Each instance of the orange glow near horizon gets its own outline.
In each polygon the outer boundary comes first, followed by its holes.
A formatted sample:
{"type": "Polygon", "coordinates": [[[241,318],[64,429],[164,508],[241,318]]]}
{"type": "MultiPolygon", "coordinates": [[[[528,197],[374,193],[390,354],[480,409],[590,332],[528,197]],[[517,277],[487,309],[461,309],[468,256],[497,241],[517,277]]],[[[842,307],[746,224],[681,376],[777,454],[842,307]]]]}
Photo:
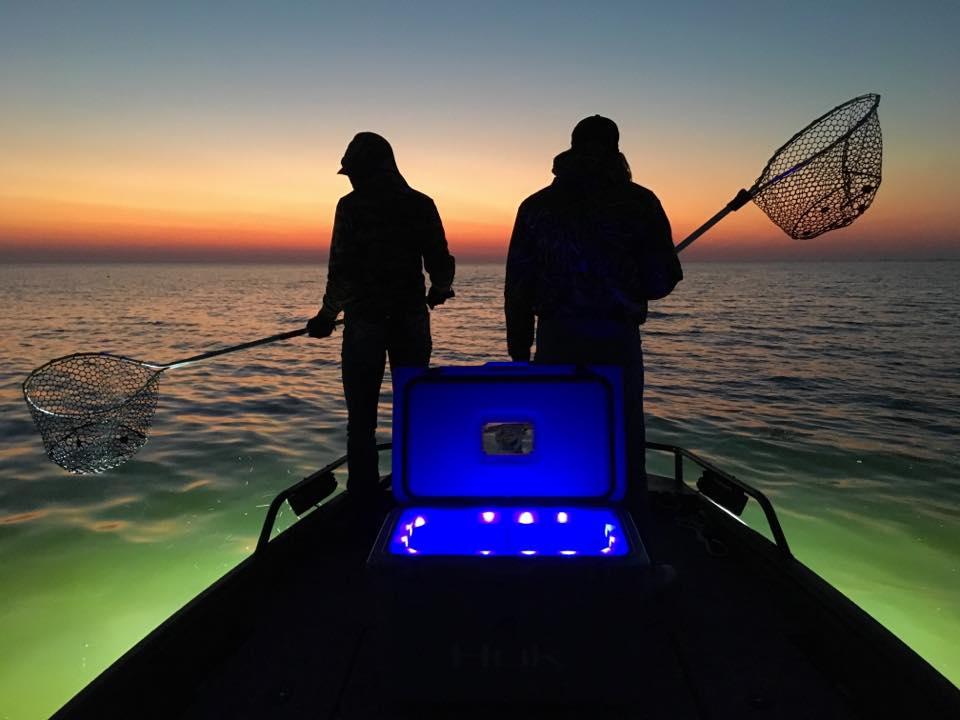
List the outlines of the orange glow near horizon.
{"type": "MultiPolygon", "coordinates": [[[[327,254],[336,199],[350,191],[348,180],[335,174],[348,131],[334,141],[297,137],[252,150],[239,138],[221,137],[215,142],[198,129],[192,136],[166,138],[152,146],[136,134],[86,148],[77,138],[41,152],[34,147],[13,148],[0,170],[0,257],[19,259],[237,259],[321,259],[327,254]]],[[[442,215],[451,249],[462,261],[504,259],[516,209],[523,198],[549,183],[552,156],[566,147],[567,131],[564,127],[533,144],[474,130],[462,137],[427,138],[401,125],[392,137],[399,163],[410,184],[433,197],[442,215]]],[[[752,205],[727,218],[684,255],[692,259],[750,259],[906,256],[919,251],[928,256],[956,256],[956,208],[944,189],[948,184],[911,185],[911,159],[901,157],[888,164],[877,202],[855,226],[812,241],[798,243],[789,239],[752,205]]],[[[680,151],[655,144],[656,135],[648,128],[621,123],[623,150],[634,166],[635,180],[657,192],[670,218],[677,243],[716,211],[743,185],[749,185],[763,163],[755,146],[715,149],[710,162],[692,174],[680,151]]]]}
{"type": "MultiPolygon", "coordinates": [[[[139,198],[132,191],[98,197],[88,189],[77,198],[0,196],[0,256],[56,260],[65,252],[72,258],[82,257],[88,250],[93,260],[111,257],[201,259],[264,259],[275,253],[281,258],[306,257],[321,259],[327,254],[336,198],[347,189],[342,187],[322,198],[319,192],[279,199],[272,195],[212,194],[208,197],[188,191],[152,194],[139,198]]],[[[905,245],[935,255],[957,248],[952,238],[940,230],[950,222],[951,212],[928,208],[919,221],[915,216],[907,222],[893,208],[885,207],[881,199],[857,225],[802,244],[786,237],[757,209],[749,206],[729,217],[689,250],[685,256],[696,259],[798,258],[862,254],[866,257],[902,253],[905,245]]],[[[441,191],[431,193],[440,209],[452,251],[464,260],[499,260],[505,257],[516,207],[524,196],[490,198],[483,202],[441,191]]],[[[729,193],[679,193],[659,192],[672,223],[676,243],[724,204],[729,193]]],[[[540,187],[531,183],[530,192],[540,187]]]]}

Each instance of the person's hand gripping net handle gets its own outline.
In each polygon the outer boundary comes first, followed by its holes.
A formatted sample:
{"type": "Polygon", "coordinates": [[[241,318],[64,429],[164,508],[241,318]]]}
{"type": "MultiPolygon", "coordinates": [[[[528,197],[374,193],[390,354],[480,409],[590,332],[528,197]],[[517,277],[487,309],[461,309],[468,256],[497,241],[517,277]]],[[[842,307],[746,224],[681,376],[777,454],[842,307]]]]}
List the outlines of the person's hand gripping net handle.
{"type": "Polygon", "coordinates": [[[325,338],[330,336],[335,328],[344,324],[344,320],[331,320],[321,312],[314,317],[308,320],[305,328],[297,332],[298,335],[306,334],[314,338],[325,338]]]}
{"type": "Polygon", "coordinates": [[[435,286],[431,286],[426,296],[426,303],[431,310],[435,309],[438,306],[444,304],[446,300],[455,297],[455,293],[452,287],[442,288],[438,288],[435,286]]]}

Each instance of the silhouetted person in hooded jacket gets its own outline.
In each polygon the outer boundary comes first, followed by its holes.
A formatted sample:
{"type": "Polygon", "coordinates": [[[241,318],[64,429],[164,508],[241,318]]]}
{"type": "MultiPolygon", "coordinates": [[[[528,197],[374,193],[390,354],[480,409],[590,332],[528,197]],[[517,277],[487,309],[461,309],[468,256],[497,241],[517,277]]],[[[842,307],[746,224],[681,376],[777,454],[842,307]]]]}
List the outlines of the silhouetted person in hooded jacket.
{"type": "Polygon", "coordinates": [[[375,435],[380,391],[387,356],[392,368],[400,366],[428,366],[432,348],[428,310],[451,297],[455,268],[454,258],[449,254],[441,219],[432,199],[410,187],[399,172],[390,143],[376,133],[359,132],[348,145],[339,173],[347,175],[354,189],[337,204],[330,252],[326,289],[319,313],[307,323],[312,337],[327,337],[332,333],[337,315],[343,310],[342,378],[348,413],[348,495],[363,501],[376,497],[379,474],[375,435]],[[430,275],[431,288],[426,292],[422,269],[430,275]]]}
{"type": "Polygon", "coordinates": [[[536,363],[618,365],[623,366],[627,441],[628,498],[645,507],[646,489],[643,407],[643,365],[640,327],[647,317],[647,300],[665,297],[683,276],[672,241],[669,222],[656,195],[631,181],[630,167],[618,148],[619,132],[615,122],[597,115],[582,120],[573,130],[571,148],[554,158],[552,184],[526,199],[519,208],[509,248],[505,292],[508,353],[514,361],[529,361],[536,334],[536,363]]]}

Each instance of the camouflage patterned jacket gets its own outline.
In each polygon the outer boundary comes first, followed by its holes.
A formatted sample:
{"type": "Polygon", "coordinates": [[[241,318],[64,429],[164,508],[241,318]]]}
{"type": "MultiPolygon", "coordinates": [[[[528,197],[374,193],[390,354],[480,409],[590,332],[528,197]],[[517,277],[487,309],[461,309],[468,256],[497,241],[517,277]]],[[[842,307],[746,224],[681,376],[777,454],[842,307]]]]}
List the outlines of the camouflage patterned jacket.
{"type": "Polygon", "coordinates": [[[509,354],[515,358],[528,358],[534,337],[534,318],[555,315],[593,316],[624,319],[639,324],[646,320],[648,300],[666,296],[683,276],[672,241],[669,222],[657,197],[650,191],[630,181],[628,166],[622,156],[599,159],[568,151],[554,159],[554,183],[526,199],[519,208],[509,248],[505,289],[505,306],[509,354]]]}
{"type": "Polygon", "coordinates": [[[375,322],[397,312],[421,312],[425,306],[425,285],[422,270],[426,269],[433,286],[441,290],[449,288],[454,280],[454,259],[449,252],[440,216],[431,197],[410,188],[398,172],[379,176],[340,199],[336,209],[325,292],[322,312],[333,318],[342,310],[375,322]]]}

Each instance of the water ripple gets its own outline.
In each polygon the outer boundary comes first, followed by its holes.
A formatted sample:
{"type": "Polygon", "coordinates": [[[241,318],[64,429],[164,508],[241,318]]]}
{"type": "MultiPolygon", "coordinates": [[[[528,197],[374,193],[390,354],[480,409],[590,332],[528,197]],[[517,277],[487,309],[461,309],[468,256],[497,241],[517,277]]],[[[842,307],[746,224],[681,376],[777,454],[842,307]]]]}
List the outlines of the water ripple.
{"type": "MultiPolygon", "coordinates": [[[[960,442],[960,300],[960,263],[753,265],[693,264],[675,294],[653,305],[644,335],[649,438],[687,446],[760,487],[774,499],[796,552],[857,599],[875,592],[866,585],[901,588],[884,603],[926,607],[927,597],[909,587],[930,587],[960,628],[960,442]]],[[[82,560],[89,570],[119,563],[134,573],[151,547],[174,553],[198,572],[192,588],[200,588],[248,552],[270,498],[280,489],[344,452],[346,415],[340,383],[338,335],[326,341],[300,338],[164,373],[151,439],[132,462],[94,478],[68,476],[46,460],[20,394],[20,383],[32,368],[49,359],[83,350],[101,350],[153,361],[167,361],[296,327],[316,310],[323,285],[322,268],[267,266],[133,266],[57,266],[0,267],[0,317],[4,331],[0,362],[0,584],[12,589],[0,603],[0,636],[10,608],[41,595],[62,614],[72,611],[69,595],[57,596],[29,571],[39,561],[54,563],[53,578],[82,560]]],[[[460,269],[456,298],[432,315],[435,363],[465,364],[507,359],[502,310],[502,266],[466,266],[460,269]]],[[[960,656],[929,637],[952,637],[930,611],[916,636],[939,667],[960,676],[960,656]]],[[[390,438],[389,371],[380,414],[381,440],[390,438]]],[[[171,561],[153,554],[158,573],[171,561]]],[[[38,637],[43,637],[44,617],[35,615],[38,637]]]]}

